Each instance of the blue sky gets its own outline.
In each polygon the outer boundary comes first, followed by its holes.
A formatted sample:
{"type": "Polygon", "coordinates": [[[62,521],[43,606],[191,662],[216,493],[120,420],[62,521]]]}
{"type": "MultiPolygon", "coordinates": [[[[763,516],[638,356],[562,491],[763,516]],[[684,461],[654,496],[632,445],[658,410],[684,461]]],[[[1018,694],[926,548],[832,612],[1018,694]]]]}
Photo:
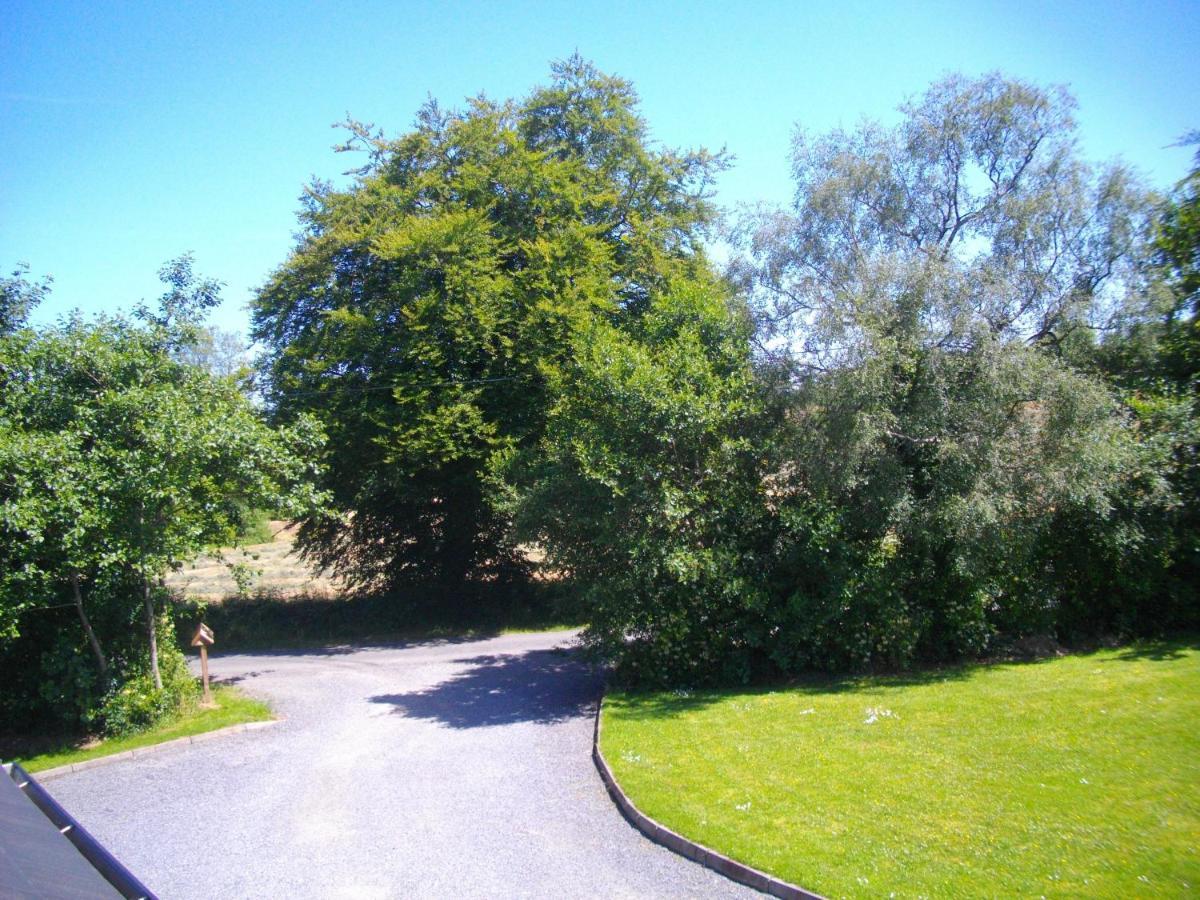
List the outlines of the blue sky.
{"type": "Polygon", "coordinates": [[[1200,2],[951,2],[947,3],[669,2],[316,3],[286,2],[115,4],[6,0],[0,12],[0,268],[27,260],[35,274],[53,273],[56,289],[38,317],[47,320],[70,308],[112,312],[161,293],[154,273],[164,261],[190,249],[199,271],[227,282],[218,325],[244,329],[250,292],[284,259],[293,242],[298,194],[312,176],[333,177],[356,163],[330,150],[340,135],[330,127],[348,114],[400,133],[428,95],[450,105],[481,91],[498,98],[523,95],[547,78],[549,61],[578,52],[636,83],[654,137],[666,145],[727,147],[738,159],[719,185],[722,204],[789,199],[788,144],[794,123],[818,131],[870,117],[894,121],[896,104],[950,70],[976,74],[995,69],[1043,84],[1067,84],[1077,97],[1081,147],[1093,160],[1122,156],[1158,187],[1168,187],[1186,172],[1192,151],[1168,145],[1200,123],[1200,2]]]}

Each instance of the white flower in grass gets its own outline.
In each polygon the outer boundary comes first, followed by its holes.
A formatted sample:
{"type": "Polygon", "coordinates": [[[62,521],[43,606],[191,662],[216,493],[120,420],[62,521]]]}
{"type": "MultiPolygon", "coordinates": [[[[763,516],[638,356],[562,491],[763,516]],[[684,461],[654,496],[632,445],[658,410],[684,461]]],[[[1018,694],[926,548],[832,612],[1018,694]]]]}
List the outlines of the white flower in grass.
{"type": "Polygon", "coordinates": [[[866,708],[865,713],[867,717],[862,724],[873,724],[882,719],[892,718],[898,720],[900,719],[899,715],[888,709],[880,707],[866,708]]]}

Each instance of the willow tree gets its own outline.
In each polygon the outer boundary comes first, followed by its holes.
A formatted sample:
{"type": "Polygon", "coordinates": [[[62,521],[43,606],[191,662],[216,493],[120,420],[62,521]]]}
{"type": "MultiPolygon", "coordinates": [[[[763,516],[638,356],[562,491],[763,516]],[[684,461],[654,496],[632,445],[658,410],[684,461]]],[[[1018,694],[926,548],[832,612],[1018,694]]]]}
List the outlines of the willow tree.
{"type": "Polygon", "coordinates": [[[537,440],[549,405],[547,377],[570,353],[582,325],[598,315],[616,322],[641,315],[652,293],[707,266],[696,241],[713,215],[706,193],[722,159],[703,151],[683,153],[652,147],[632,85],[575,57],[552,67],[552,81],[522,100],[498,102],[479,96],[455,112],[431,102],[420,110],[413,130],[395,139],[353,122],[348,147],[370,154],[352,185],[341,191],[319,182],[307,190],[298,245],[258,294],[254,306],[255,338],[266,346],[270,402],[283,420],[307,412],[320,416],[330,437],[324,460],[329,487],[341,514],[307,520],[299,537],[309,556],[360,583],[376,584],[429,575],[451,580],[518,571],[520,560],[507,534],[507,518],[489,502],[485,486],[491,460],[537,440]]]}
{"type": "Polygon", "coordinates": [[[778,489],[798,501],[828,504],[837,511],[840,546],[854,549],[845,575],[814,584],[806,572],[797,574],[795,647],[824,643],[820,663],[904,662],[916,653],[948,657],[985,648],[998,630],[1019,633],[1067,628],[1060,605],[1068,586],[1055,575],[1053,542],[1069,520],[1111,521],[1114,491],[1137,466],[1121,410],[1106,386],[1083,370],[1098,336],[1110,328],[1144,252],[1148,197],[1122,165],[1092,165],[1077,152],[1070,95],[994,74],[979,78],[949,77],[902,107],[900,121],[890,128],[874,122],[817,136],[798,131],[794,145],[795,202],[791,209],[762,215],[746,224],[749,257],[740,270],[757,299],[762,349],[792,378],[792,458],[778,489]]]}

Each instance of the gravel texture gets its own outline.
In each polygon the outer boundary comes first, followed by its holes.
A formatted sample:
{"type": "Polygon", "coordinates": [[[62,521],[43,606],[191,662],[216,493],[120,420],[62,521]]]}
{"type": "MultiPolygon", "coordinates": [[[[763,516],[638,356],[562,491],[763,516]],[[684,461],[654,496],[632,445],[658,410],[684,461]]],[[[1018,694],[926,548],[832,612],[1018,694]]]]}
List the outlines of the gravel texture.
{"type": "Polygon", "coordinates": [[[599,678],[575,656],[572,633],[507,635],[480,641],[440,641],[394,646],[211,657],[212,676],[268,700],[285,720],[271,729],[235,734],[56,778],[49,786],[51,794],[161,898],[608,897],[727,897],[762,896],[651,843],[626,823],[607,795],[589,756],[599,678]]]}

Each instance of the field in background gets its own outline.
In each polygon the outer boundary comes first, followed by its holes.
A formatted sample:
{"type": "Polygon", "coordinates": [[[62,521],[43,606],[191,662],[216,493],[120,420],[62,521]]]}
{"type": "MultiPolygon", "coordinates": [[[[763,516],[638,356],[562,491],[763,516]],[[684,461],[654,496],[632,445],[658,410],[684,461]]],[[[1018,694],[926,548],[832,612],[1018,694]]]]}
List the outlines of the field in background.
{"type": "Polygon", "coordinates": [[[208,602],[218,601],[240,594],[270,594],[282,598],[332,596],[342,592],[343,588],[336,579],[319,574],[314,567],[301,560],[295,550],[295,527],[283,521],[274,520],[267,523],[272,538],[270,542],[251,545],[244,548],[232,548],[201,556],[192,564],[169,576],[166,583],[171,590],[185,597],[208,602]],[[230,567],[241,565],[247,570],[248,590],[241,592],[230,567]]]}
{"type": "Polygon", "coordinates": [[[216,652],[326,645],[332,643],[377,643],[418,639],[471,636],[480,637],[510,631],[572,628],[584,624],[568,585],[557,577],[537,577],[531,583],[444,585],[425,584],[391,592],[355,591],[331,577],[320,575],[295,552],[295,528],[280,520],[262,524],[269,542],[207,554],[166,580],[176,598],[171,608],[180,640],[188,639],[201,619],[216,631],[216,652]],[[232,566],[243,566],[248,577],[241,589],[231,570],[232,566]]]}

